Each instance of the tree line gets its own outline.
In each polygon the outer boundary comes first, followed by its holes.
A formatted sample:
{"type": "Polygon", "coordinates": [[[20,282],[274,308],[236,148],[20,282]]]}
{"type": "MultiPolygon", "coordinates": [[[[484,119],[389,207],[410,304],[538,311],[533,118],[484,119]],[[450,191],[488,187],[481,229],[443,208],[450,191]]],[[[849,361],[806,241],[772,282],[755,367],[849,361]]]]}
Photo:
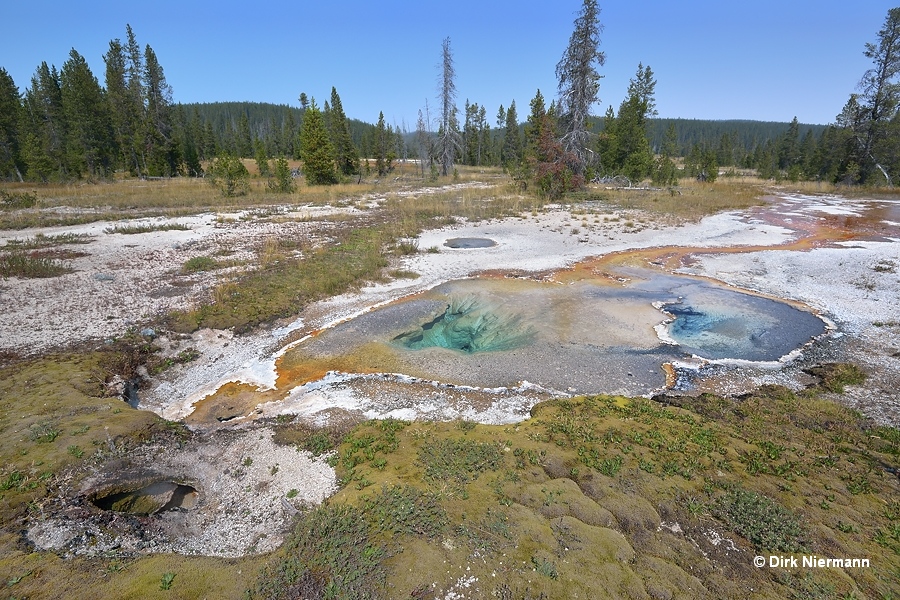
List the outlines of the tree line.
{"type": "Polygon", "coordinates": [[[610,106],[601,118],[590,113],[599,100],[599,70],[606,58],[599,50],[601,28],[596,0],[584,0],[565,53],[557,66],[558,96],[549,103],[538,89],[523,120],[514,100],[488,117],[488,108],[466,98],[461,122],[456,105],[455,72],[449,37],[442,42],[441,89],[433,119],[427,101],[412,132],[385,122],[383,111],[374,125],[346,117],[336,88],[321,106],[302,92],[299,106],[229,102],[182,105],[174,102],[162,68],[151,46],[140,47],[129,25],[124,40],[112,39],[105,55],[104,86],[74,48],[60,70],[42,61],[22,94],[4,68],[0,68],[0,179],[42,181],[107,178],[119,170],[134,176],[199,176],[217,156],[256,158],[261,173],[268,170],[270,157],[301,159],[309,182],[327,184],[366,172],[386,175],[399,159],[418,158],[423,176],[451,175],[456,164],[503,167],[524,186],[534,185],[540,193],[557,195],[595,177],[624,175],[632,181],[650,180],[667,186],[686,176],[714,179],[721,168],[752,169],[765,178],[891,185],[900,167],[900,8],[890,9],[875,43],[865,44],[865,55],[874,62],[834,122],[828,126],[740,121],[701,121],[657,118],[654,72],[640,63],[618,110],[610,106]]]}

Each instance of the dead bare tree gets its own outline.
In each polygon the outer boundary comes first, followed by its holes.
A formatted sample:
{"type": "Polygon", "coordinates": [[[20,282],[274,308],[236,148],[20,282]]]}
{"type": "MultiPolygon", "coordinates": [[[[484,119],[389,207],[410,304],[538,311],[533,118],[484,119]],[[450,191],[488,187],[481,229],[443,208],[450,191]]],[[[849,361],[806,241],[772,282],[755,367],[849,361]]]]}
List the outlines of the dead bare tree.
{"type": "Polygon", "coordinates": [[[565,151],[572,153],[577,159],[574,167],[577,175],[583,175],[587,165],[594,155],[589,148],[589,134],[586,126],[591,107],[599,101],[599,81],[602,76],[596,70],[605,63],[605,55],[599,48],[602,26],[599,22],[599,10],[596,0],[584,0],[583,6],[574,23],[574,30],[570,38],[569,44],[562,58],[556,66],[556,73],[558,80],[559,103],[563,136],[560,140],[565,151]]]}
{"type": "Polygon", "coordinates": [[[450,48],[450,38],[446,37],[442,43],[442,55],[440,89],[441,120],[437,144],[437,152],[441,165],[441,172],[445,177],[452,171],[457,153],[461,150],[462,146],[457,117],[455,78],[455,73],[452,54],[450,48]]]}
{"type": "Polygon", "coordinates": [[[883,28],[878,33],[878,44],[866,43],[865,56],[873,61],[874,67],[866,71],[859,84],[862,94],[858,97],[862,126],[853,130],[857,137],[864,160],[870,161],[883,175],[890,187],[892,180],[884,166],[875,158],[879,144],[887,138],[887,125],[896,114],[900,103],[900,84],[896,81],[900,73],[900,8],[889,9],[883,28]]]}

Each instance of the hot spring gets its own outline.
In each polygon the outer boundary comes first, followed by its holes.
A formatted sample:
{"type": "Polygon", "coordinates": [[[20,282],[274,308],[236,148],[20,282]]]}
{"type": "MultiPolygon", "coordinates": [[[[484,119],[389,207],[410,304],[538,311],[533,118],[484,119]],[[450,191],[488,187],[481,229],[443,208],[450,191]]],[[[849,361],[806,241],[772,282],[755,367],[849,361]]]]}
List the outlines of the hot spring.
{"type": "Polygon", "coordinates": [[[650,394],[666,386],[665,364],[693,356],[716,361],[728,360],[763,362],[778,361],[825,331],[825,323],[813,314],[783,302],[746,293],[703,280],[636,270],[631,280],[613,284],[607,279],[587,279],[566,284],[524,279],[477,278],[447,282],[421,294],[395,302],[327,330],[287,352],[278,368],[285,375],[301,364],[319,364],[322,369],[361,372],[393,372],[452,384],[490,388],[515,386],[525,381],[550,389],[587,393],[650,394]]]}

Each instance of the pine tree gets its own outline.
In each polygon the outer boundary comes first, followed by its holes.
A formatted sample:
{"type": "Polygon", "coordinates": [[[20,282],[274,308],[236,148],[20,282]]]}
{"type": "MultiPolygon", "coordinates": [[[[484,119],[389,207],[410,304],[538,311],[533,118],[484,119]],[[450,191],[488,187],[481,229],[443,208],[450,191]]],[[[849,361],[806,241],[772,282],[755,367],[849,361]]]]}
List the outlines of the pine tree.
{"type": "Polygon", "coordinates": [[[531,111],[525,125],[525,150],[526,156],[536,156],[538,152],[538,147],[541,137],[541,129],[544,123],[544,118],[547,113],[544,98],[539,88],[530,103],[530,107],[531,111]]]}
{"type": "Polygon", "coordinates": [[[383,112],[380,112],[375,131],[374,150],[376,171],[379,177],[382,177],[393,169],[392,163],[395,157],[393,138],[393,133],[390,127],[386,125],[384,118],[383,112]]]}
{"type": "Polygon", "coordinates": [[[344,112],[340,98],[334,86],[331,92],[331,105],[330,118],[332,133],[332,141],[335,151],[338,170],[342,175],[347,176],[357,173],[359,168],[359,153],[351,138],[349,122],[344,112]]]}
{"type": "Polygon", "coordinates": [[[329,185],[337,183],[337,175],[335,169],[335,158],[334,149],[329,139],[321,110],[317,106],[314,99],[311,99],[305,111],[300,134],[300,152],[308,185],[329,185]]]}
{"type": "Polygon", "coordinates": [[[466,98],[464,109],[465,116],[462,135],[463,155],[463,164],[476,165],[479,138],[477,116],[478,118],[478,107],[477,103],[471,103],[466,98]]]}
{"type": "Polygon", "coordinates": [[[196,107],[190,120],[186,117],[186,110],[179,104],[177,113],[179,148],[179,153],[183,160],[184,174],[191,177],[199,177],[203,176],[200,154],[201,154],[200,146],[203,140],[203,130],[196,107]]]}
{"type": "Polygon", "coordinates": [[[299,149],[296,143],[298,128],[293,116],[293,112],[290,110],[285,118],[282,133],[282,137],[284,145],[283,151],[285,155],[296,159],[299,158],[299,149]]]}
{"type": "Polygon", "coordinates": [[[248,194],[250,189],[249,182],[249,173],[240,158],[230,153],[226,153],[212,160],[208,173],[208,182],[220,190],[223,196],[228,197],[242,196],[248,194]]]}
{"type": "Polygon", "coordinates": [[[478,116],[479,139],[476,160],[476,165],[480,166],[491,163],[491,129],[486,116],[486,109],[483,105],[479,107],[478,116]]]}
{"type": "Polygon", "coordinates": [[[878,44],[866,43],[865,56],[873,61],[873,67],[866,72],[859,84],[861,92],[853,108],[855,113],[848,119],[859,144],[859,171],[860,181],[871,181],[876,169],[883,175],[888,184],[892,186],[892,178],[882,163],[879,155],[892,152],[900,141],[889,136],[891,120],[895,117],[900,101],[900,84],[897,80],[900,73],[900,7],[889,10],[882,28],[878,33],[878,44]]]}
{"type": "Polygon", "coordinates": [[[583,174],[590,160],[588,125],[591,107],[598,101],[600,75],[596,69],[605,63],[605,54],[599,50],[601,26],[599,22],[599,10],[596,0],[584,0],[582,8],[574,24],[574,29],[567,48],[556,68],[558,82],[560,119],[563,126],[562,144],[564,149],[577,157],[575,168],[577,176],[583,174]]]}
{"type": "Polygon", "coordinates": [[[504,142],[501,154],[501,160],[505,168],[511,169],[521,161],[522,157],[522,144],[519,129],[518,118],[514,99],[506,112],[504,142]]]}
{"type": "Polygon", "coordinates": [[[562,197],[565,193],[580,188],[584,183],[583,177],[576,172],[575,163],[580,159],[572,152],[566,151],[561,142],[557,139],[555,117],[551,111],[547,111],[540,118],[536,124],[537,137],[533,155],[528,157],[528,163],[539,194],[551,200],[556,200],[562,197]]]}
{"type": "Polygon", "coordinates": [[[78,177],[85,173],[92,177],[104,177],[111,172],[114,158],[113,143],[114,138],[109,114],[104,92],[84,59],[76,50],[72,49],[69,58],[63,66],[60,76],[60,89],[64,118],[67,125],[65,140],[65,158],[68,172],[78,177]]]}
{"type": "Polygon", "coordinates": [[[265,145],[261,140],[257,139],[255,142],[255,161],[257,165],[258,172],[261,177],[268,177],[270,173],[268,158],[265,145]]]}
{"type": "Polygon", "coordinates": [[[282,156],[274,160],[274,166],[272,176],[267,183],[267,187],[268,191],[276,193],[292,193],[297,189],[293,179],[287,160],[282,156]]]}
{"type": "Polygon", "coordinates": [[[181,161],[179,156],[177,143],[173,136],[173,130],[171,113],[172,99],[172,91],[165,78],[163,70],[152,48],[147,44],[144,53],[144,71],[143,84],[145,113],[143,142],[144,140],[147,172],[151,175],[171,176],[176,174],[181,161]]]}
{"type": "Polygon", "coordinates": [[[597,144],[597,153],[600,164],[600,170],[602,174],[608,176],[616,174],[620,168],[619,161],[619,149],[617,123],[613,107],[609,105],[603,119],[603,129],[599,136],[597,144]]]}
{"type": "Polygon", "coordinates": [[[49,67],[45,61],[41,63],[31,81],[31,87],[27,89],[24,95],[21,132],[22,132],[22,152],[27,168],[26,177],[47,182],[52,178],[64,178],[66,174],[64,160],[65,127],[59,76],[55,67],[49,67]]]}
{"type": "Polygon", "coordinates": [[[140,81],[142,66],[142,59],[138,50],[136,59],[139,63],[133,64],[134,58],[131,53],[131,46],[137,47],[133,32],[128,25],[129,45],[125,47],[118,38],[110,41],[108,53],[104,54],[106,94],[118,155],[118,162],[133,175],[139,175],[143,169],[142,152],[142,143],[139,138],[143,119],[142,85],[140,81]]]}
{"type": "Polygon", "coordinates": [[[126,118],[130,119],[131,137],[132,148],[131,153],[135,166],[133,173],[137,175],[145,175],[148,171],[148,161],[147,152],[149,147],[147,137],[144,80],[145,74],[144,55],[137,41],[131,26],[127,23],[126,28],[125,63],[128,98],[128,112],[126,118]]]}
{"type": "Polygon", "coordinates": [[[652,176],[652,180],[655,185],[676,185],[678,182],[678,177],[677,168],[673,159],[677,154],[677,134],[674,123],[671,123],[667,129],[662,145],[660,154],[657,158],[655,168],[652,176]]]}
{"type": "Polygon", "coordinates": [[[23,166],[20,150],[20,140],[19,129],[22,116],[22,108],[18,89],[13,79],[4,68],[0,67],[0,178],[15,178],[22,182],[23,178],[22,173],[23,166]]]}
{"type": "Polygon", "coordinates": [[[636,76],[630,81],[627,98],[621,103],[617,116],[611,119],[611,106],[607,113],[604,132],[599,143],[599,150],[602,167],[606,174],[621,174],[633,181],[639,181],[650,175],[654,160],[648,137],[647,127],[650,117],[656,113],[654,96],[656,83],[650,68],[639,64],[636,76]]]}
{"type": "Polygon", "coordinates": [[[417,153],[423,179],[426,173],[426,165],[430,167],[433,155],[432,150],[431,137],[429,134],[425,118],[421,109],[418,112],[416,132],[417,153]]]}

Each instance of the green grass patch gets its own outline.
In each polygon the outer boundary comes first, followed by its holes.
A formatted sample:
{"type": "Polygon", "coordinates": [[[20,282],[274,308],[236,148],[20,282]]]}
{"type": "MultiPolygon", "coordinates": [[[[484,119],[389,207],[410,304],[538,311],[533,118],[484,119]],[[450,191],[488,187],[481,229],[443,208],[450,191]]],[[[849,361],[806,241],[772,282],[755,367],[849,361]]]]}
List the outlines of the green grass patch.
{"type": "Polygon", "coordinates": [[[343,293],[367,280],[376,280],[388,263],[381,250],[393,237],[390,228],[377,226],[340,232],[338,243],[310,253],[302,259],[283,257],[258,270],[245,274],[235,281],[222,283],[213,293],[213,301],[194,310],[172,314],[170,326],[177,331],[193,331],[200,327],[233,328],[237,331],[246,331],[259,324],[295,314],[309,302],[343,293]]]}
{"type": "Polygon", "coordinates": [[[310,511],[301,517],[284,548],[283,557],[273,562],[264,572],[254,589],[248,592],[249,598],[382,598],[387,574],[384,559],[400,550],[404,539],[415,536],[433,538],[446,529],[447,515],[433,496],[410,486],[383,487],[379,494],[363,497],[360,506],[345,504],[326,504],[310,511]]]}
{"type": "Polygon", "coordinates": [[[73,272],[73,269],[67,267],[61,262],[55,258],[44,256],[37,256],[21,251],[0,253],[0,277],[41,278],[50,278],[73,272]]]}
{"type": "Polygon", "coordinates": [[[819,386],[824,390],[835,393],[843,393],[846,385],[858,385],[864,382],[867,376],[858,366],[846,363],[829,363],[806,369],[807,372],[820,378],[819,386]]]}
{"type": "Polygon", "coordinates": [[[768,497],[755,492],[735,487],[727,492],[716,501],[712,512],[735,531],[750,541],[758,552],[804,552],[808,550],[805,532],[798,517],[768,497]]]}
{"type": "Polygon", "coordinates": [[[191,273],[215,270],[224,266],[215,259],[209,256],[197,256],[188,260],[183,264],[181,269],[183,273],[191,273]]]}
{"type": "Polygon", "coordinates": [[[27,208],[32,208],[36,206],[38,200],[36,192],[8,192],[4,190],[0,190],[0,209],[5,210],[11,210],[27,208]]]}
{"type": "Polygon", "coordinates": [[[431,481],[446,481],[451,480],[460,483],[466,483],[474,480],[483,472],[500,468],[503,462],[503,453],[497,444],[478,442],[465,439],[443,439],[424,447],[419,451],[418,460],[424,470],[425,479],[431,481]]]}
{"type": "Polygon", "coordinates": [[[26,250],[49,248],[61,245],[74,244],[87,244],[95,241],[96,237],[89,234],[83,234],[67,233],[52,235],[47,235],[39,233],[30,238],[16,239],[9,239],[3,248],[5,250],[11,249],[26,250]]]}
{"type": "Polygon", "coordinates": [[[155,232],[176,230],[187,231],[192,230],[189,226],[177,223],[163,223],[161,224],[147,224],[125,225],[116,225],[108,227],[103,231],[108,234],[123,234],[128,235],[155,232]]]}

